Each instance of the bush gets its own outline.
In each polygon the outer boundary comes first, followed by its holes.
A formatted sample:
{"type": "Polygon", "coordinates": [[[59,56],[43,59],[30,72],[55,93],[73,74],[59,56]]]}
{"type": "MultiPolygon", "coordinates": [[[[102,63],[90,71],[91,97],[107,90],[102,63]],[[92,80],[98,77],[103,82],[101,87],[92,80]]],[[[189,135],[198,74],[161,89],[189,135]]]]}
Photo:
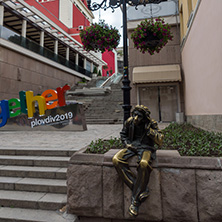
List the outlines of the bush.
{"type": "Polygon", "coordinates": [[[134,47],[138,49],[143,53],[147,52],[151,55],[153,55],[156,51],[158,54],[160,50],[166,45],[168,41],[173,39],[173,36],[170,30],[170,25],[166,23],[165,23],[164,19],[158,18],[157,19],[153,19],[149,20],[146,19],[140,23],[131,35],[131,37],[134,43],[134,47]]]}
{"type": "MultiPolygon", "coordinates": [[[[164,135],[164,139],[163,144],[161,148],[156,147],[157,149],[170,150],[178,150],[181,156],[216,156],[214,157],[222,156],[222,133],[209,132],[195,127],[190,124],[183,124],[171,123],[168,127],[163,130],[162,131],[164,135]]],[[[120,138],[112,138],[108,140],[99,139],[94,142],[92,141],[86,151],[86,153],[93,153],[102,154],[106,153],[109,149],[120,149],[124,148],[120,138]]]]}
{"type": "Polygon", "coordinates": [[[101,51],[102,53],[106,51],[106,50],[111,51],[117,47],[119,43],[120,39],[120,35],[118,30],[114,27],[110,26],[103,21],[98,22],[100,23],[95,23],[80,32],[80,35],[83,46],[86,51],[90,51],[91,50],[96,52],[101,51]]]}
{"type": "Polygon", "coordinates": [[[179,154],[183,156],[222,156],[222,133],[209,132],[195,127],[190,124],[183,124],[171,123],[169,126],[162,131],[164,135],[164,140],[163,145],[160,149],[173,150],[178,150],[179,154]]]}
{"type": "Polygon", "coordinates": [[[108,140],[99,139],[94,142],[95,141],[92,141],[86,150],[85,153],[92,153],[103,154],[110,150],[111,149],[122,149],[123,147],[123,146],[122,142],[120,138],[112,138],[108,140]]]}

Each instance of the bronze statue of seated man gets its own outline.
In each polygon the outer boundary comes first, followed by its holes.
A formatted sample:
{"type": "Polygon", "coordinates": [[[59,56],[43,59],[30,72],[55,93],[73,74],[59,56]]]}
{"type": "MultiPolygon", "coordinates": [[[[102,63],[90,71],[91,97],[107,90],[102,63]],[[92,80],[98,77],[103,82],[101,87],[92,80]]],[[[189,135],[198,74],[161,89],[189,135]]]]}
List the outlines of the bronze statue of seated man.
{"type": "Polygon", "coordinates": [[[139,207],[144,200],[149,196],[149,190],[147,186],[149,181],[150,174],[152,170],[151,163],[155,158],[156,150],[154,144],[161,146],[163,139],[163,135],[159,129],[156,121],[150,118],[150,113],[149,109],[145,106],[141,105],[137,105],[132,112],[132,116],[125,121],[124,126],[120,134],[122,141],[126,147],[115,154],[113,158],[113,163],[117,171],[121,178],[124,182],[132,191],[132,195],[131,204],[129,208],[129,214],[132,216],[137,216],[138,214],[139,207]],[[127,160],[137,154],[138,158],[137,177],[130,169],[127,160]]]}

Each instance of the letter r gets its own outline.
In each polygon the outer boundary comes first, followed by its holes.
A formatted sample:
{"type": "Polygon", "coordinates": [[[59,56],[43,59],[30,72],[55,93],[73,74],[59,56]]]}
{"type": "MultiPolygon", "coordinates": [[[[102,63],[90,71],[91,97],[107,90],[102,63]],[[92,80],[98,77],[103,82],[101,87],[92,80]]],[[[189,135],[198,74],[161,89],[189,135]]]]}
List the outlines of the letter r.
{"type": "Polygon", "coordinates": [[[61,87],[63,88],[59,87],[56,89],[58,97],[58,102],[60,107],[63,106],[67,105],[66,104],[65,99],[65,92],[68,90],[70,90],[70,86],[68,85],[64,85],[66,86],[61,87]]]}

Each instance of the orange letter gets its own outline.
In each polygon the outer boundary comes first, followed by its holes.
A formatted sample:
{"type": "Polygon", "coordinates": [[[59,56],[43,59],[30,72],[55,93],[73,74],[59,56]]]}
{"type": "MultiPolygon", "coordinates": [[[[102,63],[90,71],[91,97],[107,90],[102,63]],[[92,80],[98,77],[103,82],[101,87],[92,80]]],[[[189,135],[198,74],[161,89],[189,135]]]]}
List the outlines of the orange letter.
{"type": "Polygon", "coordinates": [[[64,96],[66,91],[70,89],[70,86],[66,85],[65,86],[61,87],[63,88],[59,87],[55,90],[57,90],[58,100],[58,102],[60,107],[63,106],[65,106],[66,105],[65,98],[64,96]]]}
{"type": "Polygon", "coordinates": [[[58,104],[58,101],[54,101],[55,100],[59,99],[58,98],[57,93],[55,90],[49,89],[45,91],[44,91],[41,96],[43,96],[45,98],[46,102],[46,107],[47,109],[51,109],[55,108],[58,104]],[[51,104],[50,105],[49,101],[53,101],[51,104]]]}

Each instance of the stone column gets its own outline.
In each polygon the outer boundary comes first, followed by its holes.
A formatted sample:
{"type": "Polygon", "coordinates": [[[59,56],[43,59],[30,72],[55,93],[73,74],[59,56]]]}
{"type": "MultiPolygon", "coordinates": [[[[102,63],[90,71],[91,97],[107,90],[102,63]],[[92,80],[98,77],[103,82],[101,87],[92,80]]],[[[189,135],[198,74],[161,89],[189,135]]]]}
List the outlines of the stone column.
{"type": "Polygon", "coordinates": [[[93,72],[93,68],[94,66],[92,61],[90,68],[91,74],[93,72]]]}
{"type": "Polygon", "coordinates": [[[87,60],[88,59],[84,58],[84,62],[83,66],[85,66],[82,68],[86,69],[86,66],[87,60]]]}
{"type": "Polygon", "coordinates": [[[4,16],[4,6],[0,5],[0,25],[3,26],[4,16]]]}
{"type": "Polygon", "coordinates": [[[40,36],[40,46],[44,47],[44,31],[41,31],[40,36]]]}
{"type": "Polygon", "coordinates": [[[26,34],[27,22],[28,21],[24,20],[22,22],[22,37],[26,38],[26,34]]]}
{"type": "Polygon", "coordinates": [[[58,40],[55,40],[54,49],[54,53],[57,54],[58,54],[58,40]]]}
{"type": "Polygon", "coordinates": [[[66,50],[66,60],[69,60],[69,47],[67,47],[66,50]]]}
{"type": "Polygon", "coordinates": [[[79,65],[79,55],[80,54],[76,53],[75,60],[75,64],[78,65],[79,65]]]}

